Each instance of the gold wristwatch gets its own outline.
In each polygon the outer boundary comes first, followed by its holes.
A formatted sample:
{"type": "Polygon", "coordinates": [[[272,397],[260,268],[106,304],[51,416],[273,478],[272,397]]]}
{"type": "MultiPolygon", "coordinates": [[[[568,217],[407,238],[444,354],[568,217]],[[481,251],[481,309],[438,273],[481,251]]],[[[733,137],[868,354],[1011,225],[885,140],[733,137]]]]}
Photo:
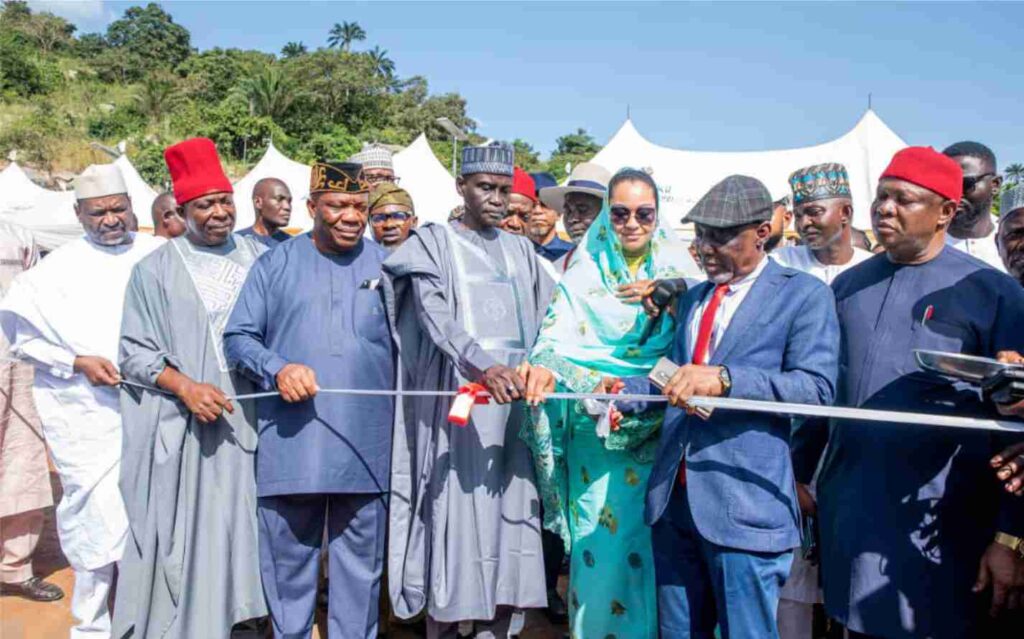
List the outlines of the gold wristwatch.
{"type": "Polygon", "coordinates": [[[1000,532],[996,532],[994,541],[999,544],[1007,547],[1014,551],[1023,561],[1024,559],[1024,539],[1019,537],[1000,532]]]}

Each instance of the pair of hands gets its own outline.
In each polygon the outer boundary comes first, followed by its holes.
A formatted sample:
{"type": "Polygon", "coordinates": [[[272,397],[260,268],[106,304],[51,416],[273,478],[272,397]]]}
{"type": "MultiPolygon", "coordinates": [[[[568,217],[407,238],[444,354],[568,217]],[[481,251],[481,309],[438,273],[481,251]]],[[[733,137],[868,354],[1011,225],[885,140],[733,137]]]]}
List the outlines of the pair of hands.
{"type": "MultiPolygon", "coordinates": [[[[662,390],[672,406],[685,406],[688,400],[695,396],[703,396],[718,397],[723,395],[724,389],[720,376],[721,367],[688,364],[680,367],[662,390]]],[[[553,392],[555,387],[555,379],[552,372],[542,367],[524,364],[518,369],[526,378],[525,400],[532,405],[537,405],[545,400],[547,394],[553,392]]],[[[593,392],[613,394],[622,389],[622,381],[613,377],[604,377],[593,392]]]]}
{"type": "MultiPolygon", "coordinates": [[[[1024,495],[1024,441],[1006,448],[990,460],[990,466],[994,469],[999,480],[1003,482],[1005,490],[1019,497],[1024,495]]],[[[998,411],[1004,416],[1024,418],[1024,401],[1013,404],[997,405],[998,411]]],[[[997,361],[1010,364],[1024,365],[1024,356],[1014,351],[1002,351],[997,354],[997,361]]]]}

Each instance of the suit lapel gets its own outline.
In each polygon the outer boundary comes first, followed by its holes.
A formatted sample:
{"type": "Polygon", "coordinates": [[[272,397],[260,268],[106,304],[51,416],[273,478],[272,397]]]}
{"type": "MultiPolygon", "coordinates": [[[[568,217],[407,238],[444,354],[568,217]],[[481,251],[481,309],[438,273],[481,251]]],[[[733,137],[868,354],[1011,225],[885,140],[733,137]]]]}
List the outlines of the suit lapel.
{"type": "Polygon", "coordinates": [[[710,365],[719,365],[758,319],[763,316],[775,294],[775,290],[784,278],[781,273],[781,269],[770,258],[768,263],[738,308],[710,360],[710,365]]]}

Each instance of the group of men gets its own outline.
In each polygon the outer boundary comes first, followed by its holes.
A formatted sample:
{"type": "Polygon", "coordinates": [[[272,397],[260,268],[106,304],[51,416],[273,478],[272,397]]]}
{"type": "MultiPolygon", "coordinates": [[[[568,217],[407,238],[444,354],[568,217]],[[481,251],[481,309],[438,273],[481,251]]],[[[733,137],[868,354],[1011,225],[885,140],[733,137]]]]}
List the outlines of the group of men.
{"type": "MultiPolygon", "coordinates": [[[[345,161],[322,160],[312,166],[307,208],[313,231],[291,238],[292,196],[285,182],[267,177],[253,188],[254,226],[235,233],[234,192],[211,141],[197,137],[164,151],[174,188],[152,205],[155,238],[132,230],[134,216],[124,182],[114,165],[90,167],[76,181],[76,212],[86,234],[39,261],[30,237],[15,227],[3,228],[0,321],[10,354],[0,361],[6,403],[0,465],[0,572],[6,592],[52,601],[61,591],[32,575],[31,555],[50,496],[45,457],[48,448],[64,491],[56,516],[61,545],[75,573],[72,637],[227,637],[234,625],[269,615],[276,637],[308,637],[313,623],[322,553],[327,553],[329,635],[335,637],[376,636],[383,574],[394,616],[425,619],[427,637],[517,635],[527,608],[565,609],[555,589],[562,542],[542,537],[533,465],[521,435],[529,354],[557,281],[605,204],[610,172],[594,164],[579,164],[565,183],[516,168],[510,146],[466,147],[457,186],[464,203],[456,220],[419,227],[411,198],[397,183],[387,150],[373,145],[345,161]],[[485,389],[492,401],[451,422],[452,394],[485,389]],[[114,613],[107,607],[117,565],[114,613]],[[26,394],[35,366],[34,401],[26,394]]],[[[757,179],[731,175],[713,188],[684,218],[696,228],[693,249],[708,280],[679,295],[672,306],[678,327],[671,359],[681,366],[661,390],[670,400],[646,499],[655,552],[661,634],[674,637],[812,637],[815,603],[859,637],[989,637],[1024,594],[1024,440],[993,432],[811,419],[794,424],[782,415],[686,409],[692,396],[710,396],[972,416],[1021,413],[1020,407],[993,406],[967,387],[919,372],[911,351],[925,349],[1007,358],[1024,350],[1014,323],[1024,310],[1024,187],[1005,193],[998,222],[989,213],[1000,180],[990,150],[963,142],[942,153],[916,146],[898,152],[880,179],[870,216],[883,256],[856,247],[849,179],[843,166],[832,163],[799,169],[789,179],[798,245],[780,242],[787,212],[757,179]],[[820,533],[815,541],[802,523],[814,518],[820,533]]]]}

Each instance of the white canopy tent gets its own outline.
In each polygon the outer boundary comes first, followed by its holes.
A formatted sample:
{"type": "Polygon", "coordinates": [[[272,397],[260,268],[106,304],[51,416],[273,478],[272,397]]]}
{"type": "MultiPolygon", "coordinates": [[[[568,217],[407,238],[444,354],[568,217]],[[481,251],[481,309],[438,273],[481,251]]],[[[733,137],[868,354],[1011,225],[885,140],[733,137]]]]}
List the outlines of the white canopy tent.
{"type": "Polygon", "coordinates": [[[656,145],[641,136],[630,120],[626,121],[608,143],[592,160],[613,172],[627,165],[650,170],[658,184],[663,212],[676,224],[714,184],[731,174],[745,174],[762,180],[776,200],[789,193],[788,177],[794,170],[817,163],[838,162],[845,165],[849,173],[854,209],[854,226],[861,229],[871,228],[869,208],[878,178],[895,152],[908,145],[870,109],[849,132],[834,140],[815,146],[791,149],[748,152],[714,152],[679,150],[656,145]]]}
{"type": "Polygon", "coordinates": [[[393,161],[396,175],[400,178],[399,186],[408,191],[413,201],[420,225],[426,222],[446,223],[450,211],[463,202],[456,190],[454,178],[435,156],[425,135],[421,134],[407,147],[393,156],[393,161]]]}
{"type": "MultiPolygon", "coordinates": [[[[433,221],[446,222],[449,211],[461,202],[455,188],[454,179],[435,157],[424,134],[422,134],[407,147],[393,156],[395,172],[400,179],[399,185],[410,193],[420,222],[433,221]]],[[[242,229],[252,225],[256,217],[252,204],[252,189],[261,178],[273,177],[283,180],[288,186],[293,198],[293,208],[289,228],[304,231],[312,229],[312,221],[307,212],[305,203],[308,197],[310,167],[287,157],[270,144],[265,154],[249,173],[234,184],[236,208],[236,229],[242,229]]]]}
{"type": "MultiPolygon", "coordinates": [[[[32,231],[41,249],[50,251],[82,234],[82,229],[74,213],[75,197],[73,191],[57,191],[46,189],[32,182],[16,162],[12,163],[0,173],[0,219],[25,227],[32,231]]],[[[135,213],[141,225],[148,225],[150,208],[156,194],[143,180],[126,156],[121,156],[113,163],[120,169],[125,180],[135,213]]]]}

